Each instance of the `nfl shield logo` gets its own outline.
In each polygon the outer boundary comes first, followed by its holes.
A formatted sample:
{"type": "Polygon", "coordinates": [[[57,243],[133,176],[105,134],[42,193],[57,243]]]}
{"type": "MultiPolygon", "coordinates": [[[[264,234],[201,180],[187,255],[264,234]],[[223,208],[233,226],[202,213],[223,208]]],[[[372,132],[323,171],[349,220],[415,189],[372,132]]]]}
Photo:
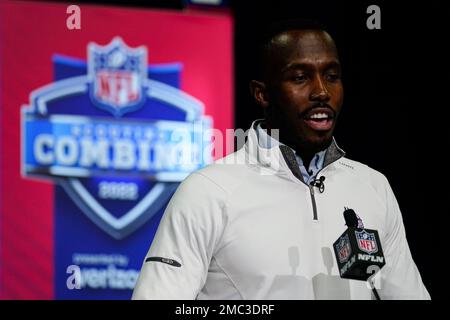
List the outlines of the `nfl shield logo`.
{"type": "Polygon", "coordinates": [[[365,230],[361,230],[363,231],[355,231],[355,233],[359,249],[369,254],[376,253],[378,250],[376,239],[374,233],[370,233],[365,230]]]}
{"type": "Polygon", "coordinates": [[[337,253],[340,263],[346,262],[350,256],[351,255],[351,251],[350,242],[348,234],[344,235],[346,236],[340,238],[339,241],[336,246],[337,253]]]}
{"type": "Polygon", "coordinates": [[[110,44],[104,46],[100,46],[94,43],[90,43],[88,49],[88,63],[89,67],[88,74],[92,82],[92,86],[90,90],[91,101],[98,107],[111,112],[114,116],[119,117],[126,113],[138,109],[142,104],[144,99],[142,89],[144,81],[146,77],[146,70],[147,52],[145,47],[131,48],[127,46],[120,37],[115,37],[110,44]]]}

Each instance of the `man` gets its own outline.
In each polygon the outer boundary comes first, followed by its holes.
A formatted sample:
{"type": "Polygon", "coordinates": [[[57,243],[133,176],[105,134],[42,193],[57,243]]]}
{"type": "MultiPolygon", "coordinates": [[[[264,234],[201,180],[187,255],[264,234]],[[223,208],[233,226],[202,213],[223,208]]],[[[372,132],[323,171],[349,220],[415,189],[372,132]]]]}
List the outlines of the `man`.
{"type": "Polygon", "coordinates": [[[360,225],[379,231],[386,262],[376,285],[381,299],[430,299],[410,253],[398,204],[386,178],[380,173],[360,163],[347,159],[332,137],[343,100],[343,90],[339,58],[334,42],[328,33],[315,24],[296,21],[274,25],[265,40],[261,50],[261,77],[250,84],[252,95],[265,112],[265,119],[255,121],[249,131],[245,146],[236,152],[189,176],[179,187],[167,207],[152,245],[146,258],[133,295],[135,299],[373,299],[371,288],[365,282],[340,278],[332,253],[332,243],[346,230],[342,213],[345,207],[352,208],[358,215],[360,225]],[[270,137],[279,128],[279,138],[270,137]]]}

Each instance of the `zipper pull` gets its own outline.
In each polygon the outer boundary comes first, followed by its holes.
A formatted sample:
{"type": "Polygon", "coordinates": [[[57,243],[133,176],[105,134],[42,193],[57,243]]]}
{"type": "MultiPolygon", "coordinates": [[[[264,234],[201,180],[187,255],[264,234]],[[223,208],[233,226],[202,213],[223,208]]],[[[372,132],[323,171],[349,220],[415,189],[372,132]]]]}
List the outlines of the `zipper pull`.
{"type": "Polygon", "coordinates": [[[311,195],[314,196],[314,186],[311,184],[309,184],[309,187],[311,195]]]}
{"type": "Polygon", "coordinates": [[[314,187],[311,183],[309,186],[311,198],[313,213],[313,220],[315,221],[319,220],[318,219],[317,207],[314,194],[314,187]]]}

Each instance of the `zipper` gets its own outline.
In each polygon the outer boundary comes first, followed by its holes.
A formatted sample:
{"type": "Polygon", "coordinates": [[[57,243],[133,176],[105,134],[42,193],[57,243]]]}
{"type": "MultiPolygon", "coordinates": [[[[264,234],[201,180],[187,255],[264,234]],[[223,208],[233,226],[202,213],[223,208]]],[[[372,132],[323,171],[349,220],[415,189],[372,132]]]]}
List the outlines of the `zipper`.
{"type": "MultiPolygon", "coordinates": [[[[315,198],[314,186],[310,184],[303,182],[303,183],[309,187],[312,205],[313,211],[313,221],[318,221],[318,213],[317,206],[315,198]]],[[[323,171],[327,168],[333,163],[339,160],[339,159],[343,157],[341,156],[328,164],[326,167],[324,167],[317,172],[315,176],[316,177],[323,171]]]]}
{"type": "MultiPolygon", "coordinates": [[[[315,197],[314,186],[309,183],[306,183],[302,177],[298,177],[291,168],[290,165],[290,160],[286,158],[288,157],[283,153],[283,149],[281,151],[285,160],[287,164],[294,176],[309,188],[310,192],[312,206],[313,212],[313,221],[318,221],[318,214],[317,205],[315,197]]],[[[315,176],[316,177],[323,171],[327,168],[332,164],[342,158],[345,154],[345,152],[344,152],[335,145],[335,147],[339,150],[340,154],[340,155],[318,171],[315,176]]],[[[281,150],[282,146],[280,146],[281,150]]]]}
{"type": "Polygon", "coordinates": [[[313,212],[313,219],[314,221],[318,221],[317,205],[316,204],[314,193],[314,186],[310,184],[309,185],[310,193],[311,197],[313,212]]]}

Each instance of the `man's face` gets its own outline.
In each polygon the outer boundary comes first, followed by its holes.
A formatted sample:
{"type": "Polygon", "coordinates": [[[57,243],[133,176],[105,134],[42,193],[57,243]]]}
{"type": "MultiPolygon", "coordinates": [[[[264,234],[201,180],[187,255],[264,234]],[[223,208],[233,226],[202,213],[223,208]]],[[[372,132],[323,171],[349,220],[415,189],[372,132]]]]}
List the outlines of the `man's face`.
{"type": "Polygon", "coordinates": [[[280,34],[273,41],[268,59],[270,63],[267,69],[266,89],[268,98],[269,116],[268,122],[270,127],[280,129],[280,138],[293,146],[298,148],[318,151],[327,147],[331,141],[338,114],[339,114],[343,100],[343,86],[341,80],[341,71],[337,52],[334,42],[328,34],[322,31],[303,30],[301,31],[291,31],[280,34]]]}

